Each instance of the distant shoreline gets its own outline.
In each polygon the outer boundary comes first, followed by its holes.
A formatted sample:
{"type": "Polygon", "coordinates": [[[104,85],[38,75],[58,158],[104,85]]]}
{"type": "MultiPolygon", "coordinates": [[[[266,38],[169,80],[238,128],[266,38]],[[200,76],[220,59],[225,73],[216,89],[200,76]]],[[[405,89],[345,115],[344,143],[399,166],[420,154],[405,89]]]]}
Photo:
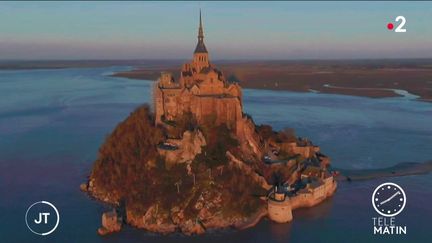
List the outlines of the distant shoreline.
{"type": "MultiPolygon", "coordinates": [[[[243,88],[287,91],[298,92],[312,92],[347,95],[375,98],[398,97],[427,102],[432,102],[432,59],[373,59],[369,60],[295,60],[277,61],[273,60],[265,61],[215,61],[228,79],[232,81],[238,81],[243,88]]],[[[179,74],[179,64],[184,60],[97,60],[53,61],[0,61],[0,70],[47,69],[104,67],[115,66],[132,66],[132,70],[118,72],[110,75],[114,77],[149,80],[156,80],[162,71],[172,72],[177,79],[179,74]]]]}
{"type": "MultiPolygon", "coordinates": [[[[362,65],[337,64],[333,65],[329,64],[323,65],[319,64],[253,63],[233,63],[219,65],[228,78],[239,82],[243,88],[274,90],[280,90],[298,92],[310,92],[338,94],[374,98],[397,97],[402,97],[409,99],[428,102],[432,102],[432,77],[432,66],[424,65],[418,65],[370,67],[366,64],[362,65]]],[[[133,79],[156,80],[162,71],[172,72],[178,79],[179,70],[170,66],[152,68],[142,67],[136,67],[132,70],[114,73],[112,76],[133,79]]]]}

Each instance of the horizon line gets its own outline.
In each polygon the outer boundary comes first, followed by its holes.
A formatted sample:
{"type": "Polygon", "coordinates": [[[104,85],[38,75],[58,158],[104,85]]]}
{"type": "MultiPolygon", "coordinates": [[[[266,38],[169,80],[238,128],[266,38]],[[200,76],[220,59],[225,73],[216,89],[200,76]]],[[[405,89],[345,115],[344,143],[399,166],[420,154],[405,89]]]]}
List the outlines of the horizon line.
{"type": "MultiPolygon", "coordinates": [[[[212,60],[216,62],[223,61],[333,61],[356,60],[427,60],[432,59],[432,55],[431,57],[386,57],[378,58],[374,57],[368,58],[355,58],[357,57],[349,58],[295,58],[272,58],[268,59],[264,58],[253,58],[243,59],[241,58],[237,59],[225,58],[227,59],[220,58],[212,60]]],[[[8,61],[20,62],[35,61],[33,62],[56,61],[116,61],[182,61],[192,59],[190,58],[117,58],[119,59],[111,58],[106,59],[102,58],[94,58],[86,59],[88,58],[78,59],[72,59],[0,59],[0,62],[10,62],[8,61]]]]}

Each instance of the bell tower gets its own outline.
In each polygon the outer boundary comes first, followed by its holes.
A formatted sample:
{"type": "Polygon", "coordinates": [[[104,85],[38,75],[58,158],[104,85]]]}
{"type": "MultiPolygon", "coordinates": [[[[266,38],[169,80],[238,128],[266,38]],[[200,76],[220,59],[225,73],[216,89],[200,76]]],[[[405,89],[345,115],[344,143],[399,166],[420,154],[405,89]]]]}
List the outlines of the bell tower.
{"type": "Polygon", "coordinates": [[[204,43],[204,35],[202,22],[201,11],[200,9],[199,23],[198,40],[198,42],[194,52],[193,63],[193,65],[198,73],[204,68],[210,66],[209,60],[209,56],[208,52],[204,43]]]}

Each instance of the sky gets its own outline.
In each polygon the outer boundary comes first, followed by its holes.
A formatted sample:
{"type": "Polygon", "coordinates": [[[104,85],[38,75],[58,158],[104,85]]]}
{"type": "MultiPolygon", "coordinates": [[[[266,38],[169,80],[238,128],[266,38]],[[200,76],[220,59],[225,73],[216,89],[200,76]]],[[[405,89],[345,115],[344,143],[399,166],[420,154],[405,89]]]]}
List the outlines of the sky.
{"type": "Polygon", "coordinates": [[[97,2],[0,2],[0,60],[17,59],[21,60],[74,59],[179,59],[190,58],[196,44],[199,12],[202,8],[206,46],[212,59],[350,59],[377,58],[432,58],[432,2],[257,2],[97,2]],[[397,33],[387,29],[387,24],[391,22],[396,26],[395,17],[402,15],[406,18],[405,33],[397,33]]]}

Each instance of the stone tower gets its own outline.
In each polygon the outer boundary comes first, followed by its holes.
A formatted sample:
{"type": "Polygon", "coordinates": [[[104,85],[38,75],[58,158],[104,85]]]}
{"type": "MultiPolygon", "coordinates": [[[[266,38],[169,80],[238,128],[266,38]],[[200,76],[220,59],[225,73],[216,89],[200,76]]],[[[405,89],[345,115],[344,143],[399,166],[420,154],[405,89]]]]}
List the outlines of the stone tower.
{"type": "Polygon", "coordinates": [[[194,54],[193,61],[193,65],[197,73],[201,72],[202,69],[210,66],[209,60],[209,56],[208,52],[204,43],[204,35],[202,22],[201,11],[200,9],[199,25],[198,36],[198,42],[195,49],[194,54]]]}
{"type": "Polygon", "coordinates": [[[286,196],[285,192],[281,191],[279,187],[275,187],[273,192],[272,192],[268,198],[268,215],[270,219],[276,222],[281,223],[286,223],[291,221],[293,217],[292,214],[292,208],[290,200],[288,196],[286,196]]]}

